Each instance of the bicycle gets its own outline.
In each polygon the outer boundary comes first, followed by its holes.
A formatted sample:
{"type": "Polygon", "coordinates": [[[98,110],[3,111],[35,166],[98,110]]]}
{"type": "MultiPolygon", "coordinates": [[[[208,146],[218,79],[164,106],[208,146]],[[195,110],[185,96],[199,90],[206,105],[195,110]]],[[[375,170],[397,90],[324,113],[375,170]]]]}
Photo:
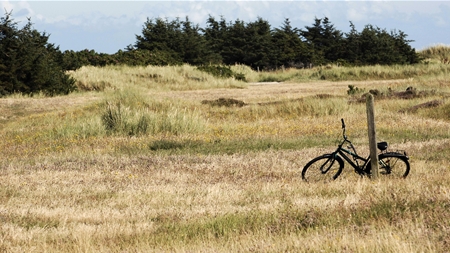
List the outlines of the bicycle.
{"type": "MultiPolygon", "coordinates": [[[[343,119],[341,119],[343,132],[343,139],[338,145],[337,149],[333,152],[329,154],[325,154],[315,158],[308,162],[304,167],[302,171],[302,179],[307,182],[331,181],[336,179],[341,173],[344,167],[344,160],[352,166],[355,172],[361,176],[371,176],[371,167],[370,156],[365,158],[358,155],[355,148],[350,140],[346,137],[346,127],[343,119]],[[348,144],[347,148],[342,147],[346,144],[348,144]]],[[[405,178],[409,175],[410,167],[409,158],[405,151],[387,151],[388,146],[388,142],[377,142],[377,148],[381,151],[378,155],[379,175],[394,178],[405,178]]]]}

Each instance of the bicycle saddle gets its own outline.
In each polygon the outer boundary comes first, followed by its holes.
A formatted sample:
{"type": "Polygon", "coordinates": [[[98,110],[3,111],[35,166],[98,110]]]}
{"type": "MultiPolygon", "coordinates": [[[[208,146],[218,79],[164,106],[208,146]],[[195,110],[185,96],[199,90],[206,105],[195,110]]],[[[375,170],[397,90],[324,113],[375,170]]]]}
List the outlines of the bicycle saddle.
{"type": "Polygon", "coordinates": [[[387,149],[388,145],[388,143],[386,142],[380,142],[378,143],[377,144],[377,148],[381,151],[383,151],[387,149]]]}

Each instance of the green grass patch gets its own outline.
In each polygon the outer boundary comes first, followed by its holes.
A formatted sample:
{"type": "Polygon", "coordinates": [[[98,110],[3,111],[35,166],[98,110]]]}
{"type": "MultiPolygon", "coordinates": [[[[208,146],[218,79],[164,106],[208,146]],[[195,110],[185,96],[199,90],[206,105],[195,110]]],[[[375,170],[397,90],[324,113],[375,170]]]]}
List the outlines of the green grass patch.
{"type": "Polygon", "coordinates": [[[33,214],[29,212],[21,215],[12,214],[0,216],[2,218],[3,222],[6,222],[14,224],[19,226],[27,230],[34,229],[32,228],[48,229],[57,228],[60,224],[60,223],[59,219],[50,217],[47,217],[43,215],[33,214]]]}
{"type": "Polygon", "coordinates": [[[306,212],[287,207],[275,213],[266,212],[261,210],[253,210],[249,212],[237,213],[232,213],[214,216],[206,217],[202,219],[183,222],[171,220],[165,220],[158,225],[158,228],[153,235],[154,240],[158,241],[166,245],[175,242],[189,243],[193,241],[205,241],[218,239],[227,241],[239,236],[249,234],[284,234],[293,233],[319,225],[320,220],[315,219],[313,212],[306,212]]]}
{"type": "MultiPolygon", "coordinates": [[[[433,202],[427,201],[398,202],[393,199],[380,200],[367,205],[361,203],[356,206],[329,208],[319,210],[311,209],[300,209],[290,206],[281,206],[275,213],[257,209],[246,212],[228,213],[220,215],[208,216],[198,219],[186,221],[181,221],[175,217],[165,216],[161,218],[157,217],[153,219],[158,227],[151,237],[155,244],[168,246],[174,243],[192,243],[196,241],[208,241],[212,240],[229,241],[243,235],[265,234],[269,237],[290,234],[308,234],[320,231],[326,227],[334,231],[340,231],[353,225],[352,229],[361,229],[361,233],[370,227],[391,226],[401,230],[402,224],[416,221],[423,222],[423,214],[431,216],[440,216],[439,212],[444,212],[450,206],[444,201],[433,202]]],[[[442,236],[446,234],[439,227],[448,225],[448,221],[442,221],[441,225],[429,223],[424,218],[426,225],[434,232],[442,236]]],[[[439,248],[445,245],[438,245],[439,248]]]]}
{"type": "MultiPolygon", "coordinates": [[[[245,153],[272,150],[293,150],[327,145],[333,142],[329,140],[322,140],[324,138],[308,137],[294,139],[290,138],[289,139],[271,138],[228,140],[220,140],[220,139],[209,141],[187,140],[166,140],[162,139],[153,141],[148,144],[148,149],[154,152],[166,154],[226,154],[245,153]]],[[[135,151],[139,152],[137,148],[135,151]]]]}
{"type": "Polygon", "coordinates": [[[416,64],[414,65],[403,65],[383,66],[377,65],[373,66],[355,67],[333,67],[329,68],[325,67],[320,67],[314,70],[308,77],[312,80],[322,80],[339,81],[352,80],[356,81],[373,80],[385,80],[404,79],[428,76],[437,76],[449,73],[450,69],[450,64],[416,64]]]}

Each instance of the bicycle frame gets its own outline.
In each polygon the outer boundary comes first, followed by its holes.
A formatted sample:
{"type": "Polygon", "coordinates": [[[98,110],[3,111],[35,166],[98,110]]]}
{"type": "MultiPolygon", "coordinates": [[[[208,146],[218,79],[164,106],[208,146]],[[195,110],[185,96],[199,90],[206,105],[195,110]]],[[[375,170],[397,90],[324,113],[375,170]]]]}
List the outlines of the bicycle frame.
{"type": "Polygon", "coordinates": [[[347,137],[345,133],[346,130],[344,121],[345,120],[341,119],[343,132],[343,141],[339,144],[337,150],[332,153],[333,157],[334,158],[339,155],[341,157],[351,165],[357,173],[361,175],[370,174],[370,166],[367,166],[370,160],[370,155],[366,158],[362,157],[361,156],[357,154],[356,150],[352,143],[347,137]],[[348,143],[349,149],[347,149],[343,148],[344,144],[348,143]],[[360,159],[363,163],[361,166],[358,162],[360,159]]]}
{"type": "Polygon", "coordinates": [[[344,140],[339,144],[337,150],[332,153],[333,157],[335,157],[339,155],[341,157],[351,165],[358,174],[369,174],[370,172],[366,170],[368,164],[370,160],[370,156],[366,158],[362,157],[358,155],[352,143],[347,139],[345,135],[344,136],[344,140]],[[348,143],[351,150],[343,148],[344,143],[345,144],[348,143]],[[362,164],[360,165],[357,160],[361,160],[362,164]]]}

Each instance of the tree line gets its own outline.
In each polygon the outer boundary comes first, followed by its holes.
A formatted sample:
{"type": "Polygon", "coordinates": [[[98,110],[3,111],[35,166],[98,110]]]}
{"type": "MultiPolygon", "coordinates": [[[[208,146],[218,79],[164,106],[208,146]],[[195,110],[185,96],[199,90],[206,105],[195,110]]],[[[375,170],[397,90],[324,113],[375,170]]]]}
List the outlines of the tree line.
{"type": "Polygon", "coordinates": [[[315,19],[313,24],[300,29],[292,26],[289,19],[285,19],[280,28],[272,28],[268,21],[260,17],[250,23],[241,20],[229,21],[209,16],[204,29],[190,21],[187,16],[183,21],[179,18],[172,20],[159,18],[153,19],[147,18],[142,29],[142,33],[136,36],[136,42],[113,54],[98,53],[88,49],[79,51],[67,50],[62,53],[58,46],[48,43],[49,35],[35,30],[30,20],[21,29],[11,17],[11,13],[6,13],[0,20],[0,96],[15,92],[32,93],[40,91],[49,95],[66,94],[75,89],[74,80],[66,74],[66,70],[75,70],[86,65],[100,66],[120,64],[131,65],[170,65],[189,64],[198,66],[243,64],[259,70],[268,70],[284,67],[303,68],[328,64],[335,64],[356,66],[382,64],[382,65],[419,63],[420,59],[414,48],[408,44],[412,41],[407,39],[407,34],[401,31],[389,31],[368,24],[359,32],[350,21],[350,31],[345,33],[337,29],[327,17],[315,19]]]}
{"type": "Polygon", "coordinates": [[[228,22],[222,17],[218,20],[210,15],[204,29],[191,22],[187,16],[183,21],[179,18],[172,20],[159,18],[147,20],[143,26],[141,35],[136,35],[136,42],[112,55],[99,54],[92,50],[87,50],[79,52],[69,51],[64,52],[69,55],[67,66],[73,69],[86,64],[101,66],[111,64],[146,65],[171,65],[187,63],[193,65],[220,64],[228,65],[237,64],[248,65],[254,69],[269,70],[281,67],[295,67],[300,68],[330,64],[336,64],[357,66],[378,64],[385,65],[418,63],[420,59],[414,48],[408,44],[413,41],[407,39],[407,35],[402,31],[388,31],[372,25],[367,25],[359,32],[350,21],[350,31],[345,33],[337,29],[327,17],[315,19],[313,25],[300,29],[292,26],[289,19],[285,19],[280,28],[272,28],[268,21],[260,18],[252,22],[245,22],[239,19],[228,22]]]}

